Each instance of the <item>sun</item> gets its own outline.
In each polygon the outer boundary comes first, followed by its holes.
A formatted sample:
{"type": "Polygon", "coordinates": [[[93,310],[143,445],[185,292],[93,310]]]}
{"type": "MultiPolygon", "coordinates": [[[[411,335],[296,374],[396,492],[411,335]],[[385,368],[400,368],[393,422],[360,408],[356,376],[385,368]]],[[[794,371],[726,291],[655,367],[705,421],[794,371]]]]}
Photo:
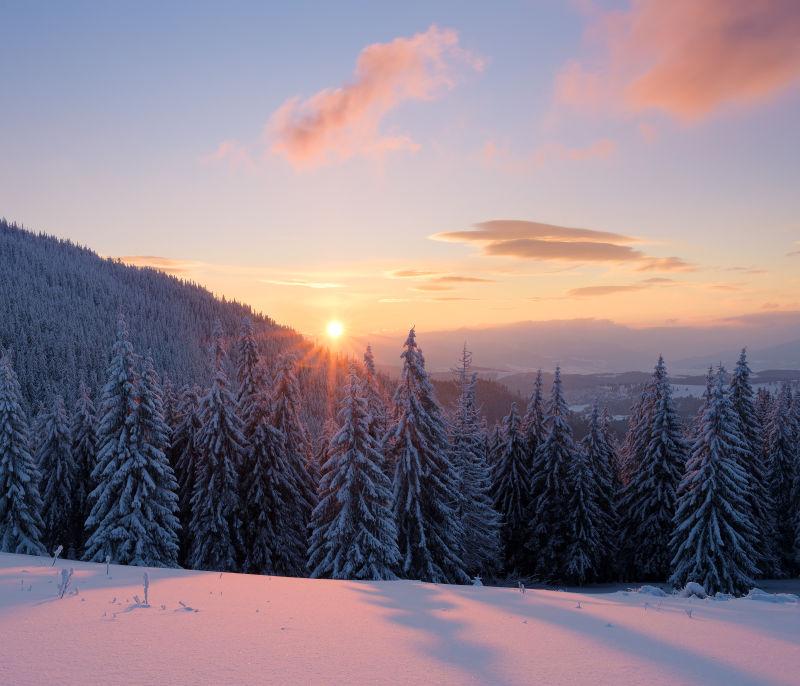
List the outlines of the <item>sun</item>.
{"type": "Polygon", "coordinates": [[[335,340],[339,339],[343,335],[344,331],[344,326],[341,321],[336,320],[332,320],[327,323],[326,328],[326,333],[329,338],[335,340]]]}

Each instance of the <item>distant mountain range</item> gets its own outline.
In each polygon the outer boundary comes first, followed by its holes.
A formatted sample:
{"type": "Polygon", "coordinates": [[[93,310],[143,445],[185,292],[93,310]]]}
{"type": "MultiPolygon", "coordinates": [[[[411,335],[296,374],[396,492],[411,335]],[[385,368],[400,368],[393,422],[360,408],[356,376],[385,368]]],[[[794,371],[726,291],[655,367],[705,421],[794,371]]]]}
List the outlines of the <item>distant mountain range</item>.
{"type": "MultiPolygon", "coordinates": [[[[651,370],[659,354],[663,354],[672,374],[702,374],[709,365],[721,362],[730,367],[736,360],[742,347],[748,348],[752,367],[757,370],[772,369],[800,369],[800,311],[759,313],[721,320],[702,327],[674,326],[636,328],[601,319],[535,321],[481,328],[465,328],[449,331],[418,331],[418,340],[431,370],[444,371],[452,367],[464,342],[473,351],[475,364],[483,368],[484,376],[499,378],[514,373],[554,369],[557,364],[567,373],[588,374],[651,370]]],[[[398,336],[372,336],[371,341],[378,360],[388,366],[396,365],[398,336]]]]}

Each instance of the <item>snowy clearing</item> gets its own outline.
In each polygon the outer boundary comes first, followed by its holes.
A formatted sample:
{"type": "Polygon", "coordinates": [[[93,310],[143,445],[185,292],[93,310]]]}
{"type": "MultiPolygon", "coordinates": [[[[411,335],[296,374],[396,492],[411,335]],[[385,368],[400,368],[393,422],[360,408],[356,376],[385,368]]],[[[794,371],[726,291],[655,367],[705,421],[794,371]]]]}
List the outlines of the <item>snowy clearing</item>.
{"type": "Polygon", "coordinates": [[[367,684],[433,683],[438,684],[717,684],[796,684],[800,666],[800,604],[794,601],[775,603],[746,599],[722,600],[650,596],[646,593],[581,594],[551,591],[436,585],[413,582],[348,582],[111,566],[107,577],[105,565],[66,561],[51,566],[50,559],[0,553],[0,683],[21,686],[29,684],[367,684]],[[73,567],[75,571],[63,599],[57,598],[61,569],[73,567]],[[144,605],[143,573],[150,575],[149,606],[144,605]]]}

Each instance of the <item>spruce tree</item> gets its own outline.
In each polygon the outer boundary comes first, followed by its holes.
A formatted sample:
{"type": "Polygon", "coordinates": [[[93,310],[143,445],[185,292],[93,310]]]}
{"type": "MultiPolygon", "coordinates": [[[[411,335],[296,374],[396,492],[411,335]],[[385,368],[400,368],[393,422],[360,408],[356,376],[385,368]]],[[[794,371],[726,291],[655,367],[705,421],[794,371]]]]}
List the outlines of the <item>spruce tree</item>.
{"type": "Polygon", "coordinates": [[[461,363],[456,372],[456,380],[460,390],[454,414],[450,426],[452,461],[458,475],[460,484],[459,489],[458,513],[464,533],[462,559],[465,569],[471,576],[492,574],[497,568],[500,555],[500,517],[493,507],[492,480],[486,457],[486,449],[476,397],[477,375],[471,371],[471,354],[464,346],[461,363]]]}
{"type": "Polygon", "coordinates": [[[95,487],[92,477],[92,473],[95,465],[98,447],[96,431],[96,417],[95,408],[85,383],[81,382],[71,421],[72,454],[75,467],[75,485],[73,493],[74,504],[72,530],[72,536],[76,546],[76,553],[82,552],[86,539],[84,524],[91,511],[89,495],[95,487]]]}
{"type": "Polygon", "coordinates": [[[139,532],[130,531],[128,524],[133,515],[133,495],[128,486],[127,469],[134,460],[140,459],[134,437],[137,405],[135,363],[126,323],[121,313],[117,321],[117,331],[106,376],[107,380],[102,390],[97,429],[98,452],[92,476],[95,487],[89,496],[91,508],[85,524],[88,537],[85,545],[84,560],[102,562],[108,555],[112,562],[125,564],[131,561],[139,532]]]}
{"type": "Polygon", "coordinates": [[[620,468],[619,473],[621,481],[624,485],[628,484],[644,459],[645,452],[650,439],[649,433],[651,428],[655,394],[653,378],[644,385],[639,397],[632,408],[625,437],[621,446],[619,458],[620,468]]]}
{"type": "Polygon", "coordinates": [[[779,566],[778,573],[794,575],[795,565],[795,521],[798,505],[796,501],[797,491],[795,485],[798,479],[797,432],[792,410],[792,394],[789,384],[784,382],[774,401],[772,414],[766,431],[766,447],[768,458],[770,487],[774,501],[776,532],[776,544],[779,566]]]}
{"type": "Polygon", "coordinates": [[[756,553],[750,544],[756,531],[750,516],[748,476],[742,466],[748,459],[749,445],[740,428],[740,419],[725,387],[725,371],[720,366],[715,384],[704,411],[700,430],[694,442],[679,489],[674,532],[671,538],[673,572],[669,582],[680,588],[690,581],[700,583],[708,593],[722,592],[739,595],[752,587],[754,575],[759,571],[754,563],[756,553]]]}
{"type": "Polygon", "coordinates": [[[44,527],[42,541],[48,551],[52,551],[60,544],[69,554],[74,554],[77,549],[78,541],[73,540],[75,503],[74,494],[78,489],[76,467],[71,448],[71,439],[66,411],[62,396],[55,396],[51,407],[44,412],[42,419],[42,434],[35,459],[41,476],[40,488],[43,506],[42,517],[44,527]]]}
{"type": "Polygon", "coordinates": [[[531,503],[531,475],[526,447],[521,429],[519,414],[516,403],[512,403],[510,411],[503,421],[502,442],[492,475],[492,492],[495,510],[500,514],[501,525],[500,529],[505,569],[508,573],[522,574],[526,572],[528,553],[526,546],[528,535],[528,520],[531,503]]]}
{"type": "Polygon", "coordinates": [[[44,527],[41,516],[42,504],[39,491],[40,475],[28,448],[28,424],[23,409],[19,382],[7,354],[0,349],[0,552],[36,555],[48,554],[41,541],[44,527]]]}
{"type": "Polygon", "coordinates": [[[389,428],[389,417],[386,400],[380,384],[371,347],[368,345],[364,354],[364,371],[365,381],[364,385],[370,418],[370,431],[378,446],[381,446],[389,428]]]}
{"type": "Polygon", "coordinates": [[[769,485],[769,472],[764,457],[764,429],[760,423],[755,403],[754,394],[750,379],[751,371],[747,361],[746,350],[742,349],[740,356],[730,382],[730,399],[739,421],[739,427],[746,444],[746,452],[741,455],[743,469],[748,479],[747,500],[753,525],[753,538],[751,542],[756,555],[754,562],[764,576],[773,576],[780,570],[773,535],[775,525],[774,516],[774,505],[769,485]]]}
{"type": "Polygon", "coordinates": [[[571,491],[566,513],[569,523],[568,542],[566,548],[566,557],[563,576],[566,580],[579,584],[596,579],[601,573],[602,565],[607,564],[609,554],[607,532],[602,529],[608,525],[600,505],[601,485],[589,456],[581,450],[577,450],[571,465],[571,491]]]}
{"type": "MultiPolygon", "coordinates": [[[[587,465],[576,470],[576,476],[583,478],[590,476],[593,482],[583,489],[592,488],[593,504],[597,515],[594,525],[603,555],[595,558],[594,573],[601,575],[610,576],[616,563],[616,555],[618,527],[617,498],[619,494],[619,486],[616,474],[615,456],[608,433],[607,416],[600,412],[599,406],[596,401],[591,413],[588,431],[581,443],[582,458],[586,457],[587,465]]],[[[586,505],[581,512],[588,512],[590,506],[586,505]]]]}
{"type": "Polygon", "coordinates": [[[621,546],[629,574],[632,578],[662,580],[669,574],[671,561],[670,544],[676,505],[676,492],[685,468],[687,449],[679,419],[673,404],[671,387],[663,358],[659,357],[651,385],[652,408],[649,414],[650,422],[643,427],[649,440],[640,461],[623,491],[620,503],[622,522],[622,535],[621,546]]]}
{"type": "Polygon", "coordinates": [[[191,523],[192,509],[191,502],[194,490],[199,453],[199,439],[202,427],[200,416],[200,389],[195,386],[186,386],[182,391],[176,414],[177,423],[173,432],[171,448],[172,460],[178,488],[178,515],[181,527],[179,534],[180,547],[179,560],[182,565],[186,564],[192,538],[191,523]]]}
{"type": "Polygon", "coordinates": [[[247,523],[244,533],[245,553],[243,571],[250,573],[296,576],[302,575],[303,569],[298,566],[298,560],[305,555],[305,526],[301,508],[297,507],[292,474],[286,459],[285,439],[282,433],[271,424],[269,416],[265,413],[258,413],[252,420],[252,432],[248,447],[247,470],[242,472],[243,520],[247,523]]]}
{"type": "Polygon", "coordinates": [[[756,391],[755,406],[756,416],[759,424],[762,428],[763,435],[762,438],[762,445],[766,448],[766,432],[772,413],[773,398],[768,389],[762,386],[756,391]]]}
{"type": "Polygon", "coordinates": [[[312,578],[358,579],[371,580],[396,578],[393,569],[399,560],[396,531],[391,510],[391,485],[383,469],[383,458],[374,437],[370,432],[370,413],[366,394],[355,368],[351,367],[348,386],[338,416],[340,428],[331,441],[327,461],[323,466],[320,487],[320,500],[313,513],[308,565],[312,578]]]}
{"type": "Polygon", "coordinates": [[[89,534],[83,559],[102,563],[108,555],[113,563],[149,566],[176,566],[174,520],[175,496],[171,489],[173,482],[163,450],[166,438],[160,396],[154,398],[154,372],[146,363],[142,380],[137,378],[133,351],[124,319],[120,314],[117,327],[117,334],[102,396],[98,433],[98,455],[92,478],[97,485],[90,495],[92,507],[85,526],[89,534]]]}
{"type": "Polygon", "coordinates": [[[522,422],[522,429],[528,460],[528,470],[532,472],[535,455],[538,448],[546,437],[542,371],[538,369],[533,389],[529,398],[524,418],[522,422]]]}
{"type": "Polygon", "coordinates": [[[489,466],[493,468],[499,460],[503,449],[504,442],[501,422],[495,422],[491,431],[487,435],[489,445],[488,452],[489,466]]]}
{"type": "Polygon", "coordinates": [[[569,409],[563,395],[560,368],[556,367],[551,396],[547,409],[547,436],[536,452],[532,478],[532,503],[530,527],[531,537],[529,545],[534,554],[535,573],[542,579],[563,579],[569,575],[566,568],[567,550],[573,535],[573,524],[570,513],[570,502],[575,485],[573,465],[578,452],[568,420],[569,409]]]}
{"type": "Polygon", "coordinates": [[[195,465],[195,480],[191,502],[191,525],[192,538],[188,559],[190,566],[197,569],[236,571],[237,560],[243,553],[243,542],[241,538],[241,513],[238,477],[238,470],[243,462],[245,447],[242,421],[238,415],[226,368],[227,359],[221,326],[218,321],[215,327],[211,352],[214,372],[211,387],[202,401],[199,414],[202,428],[197,438],[197,457],[195,465]]]}
{"type": "Polygon", "coordinates": [[[404,346],[402,375],[394,398],[396,409],[396,421],[388,436],[387,454],[395,465],[393,488],[393,507],[400,553],[399,571],[403,577],[439,583],[465,583],[469,580],[460,557],[463,534],[461,523],[455,515],[455,507],[458,500],[458,480],[449,458],[448,442],[442,412],[425,369],[424,358],[416,343],[415,331],[412,327],[404,346]]]}
{"type": "Polygon", "coordinates": [[[312,459],[311,441],[302,418],[302,396],[297,376],[296,361],[293,354],[289,353],[280,356],[273,386],[273,424],[285,434],[290,466],[294,474],[299,491],[308,504],[308,518],[316,500],[315,484],[309,471],[309,464],[312,459]]]}
{"type": "Polygon", "coordinates": [[[301,574],[307,563],[308,527],[313,509],[317,501],[316,484],[309,467],[313,458],[310,441],[304,424],[301,417],[301,396],[295,369],[295,361],[293,355],[288,354],[281,356],[274,384],[273,397],[272,424],[284,436],[284,458],[288,477],[293,485],[291,493],[285,495],[289,499],[284,506],[293,513],[300,513],[296,525],[285,533],[294,540],[287,539],[283,547],[287,554],[291,551],[297,551],[297,555],[287,562],[287,567],[293,570],[293,574],[301,574]]]}
{"type": "Polygon", "coordinates": [[[248,441],[260,417],[260,413],[267,411],[264,405],[263,381],[260,377],[258,352],[253,325],[251,318],[246,318],[243,322],[240,336],[237,342],[237,361],[236,374],[238,387],[237,400],[238,413],[244,424],[244,434],[248,441]]]}
{"type": "Polygon", "coordinates": [[[149,564],[151,559],[156,566],[176,567],[178,563],[180,522],[178,516],[179,508],[177,491],[178,484],[166,454],[169,443],[170,429],[166,421],[158,376],[151,358],[148,354],[143,363],[139,387],[139,402],[137,410],[137,442],[140,455],[144,458],[145,464],[141,466],[142,498],[147,502],[143,509],[143,525],[148,531],[149,549],[141,552],[143,564],[149,564]]]}
{"type": "Polygon", "coordinates": [[[176,395],[175,388],[169,376],[164,373],[161,385],[161,392],[163,408],[164,420],[169,430],[168,436],[169,440],[168,443],[171,444],[172,433],[177,425],[178,421],[179,401],[176,395]]]}

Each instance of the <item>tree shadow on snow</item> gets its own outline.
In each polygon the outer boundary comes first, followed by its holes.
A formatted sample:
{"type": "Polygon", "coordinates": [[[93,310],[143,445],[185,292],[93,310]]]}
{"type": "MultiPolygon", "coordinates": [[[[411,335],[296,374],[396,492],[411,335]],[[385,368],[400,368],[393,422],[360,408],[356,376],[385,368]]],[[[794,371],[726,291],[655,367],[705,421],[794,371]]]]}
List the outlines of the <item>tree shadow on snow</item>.
{"type": "MultiPolygon", "coordinates": [[[[601,643],[618,652],[626,652],[636,657],[664,667],[671,673],[698,684],[721,684],[733,686],[758,684],[762,686],[784,686],[788,681],[776,681],[759,674],[736,667],[687,647],[677,646],[614,623],[585,611],[595,604],[612,602],[626,605],[635,611],[659,613],[655,608],[659,598],[642,598],[651,604],[652,610],[630,605],[621,599],[604,597],[593,600],[584,596],[580,599],[583,609],[576,608],[576,598],[565,594],[564,598],[537,598],[536,592],[521,594],[515,591],[486,588],[482,593],[471,593],[469,598],[541,623],[554,625],[574,634],[584,634],[592,643],[601,643]]],[[[686,621],[702,621],[702,606],[694,605],[699,614],[693,618],[686,616],[686,621]]],[[[663,610],[684,613],[683,609],[671,607],[663,610]]]]}
{"type": "Polygon", "coordinates": [[[456,607],[447,600],[442,589],[452,592],[454,586],[443,586],[413,581],[391,581],[355,585],[356,590],[366,596],[369,602],[390,610],[389,620],[414,631],[417,645],[432,657],[485,683],[499,686],[509,683],[492,666],[500,656],[493,649],[465,638],[462,633],[467,625],[450,614],[456,607]]]}

